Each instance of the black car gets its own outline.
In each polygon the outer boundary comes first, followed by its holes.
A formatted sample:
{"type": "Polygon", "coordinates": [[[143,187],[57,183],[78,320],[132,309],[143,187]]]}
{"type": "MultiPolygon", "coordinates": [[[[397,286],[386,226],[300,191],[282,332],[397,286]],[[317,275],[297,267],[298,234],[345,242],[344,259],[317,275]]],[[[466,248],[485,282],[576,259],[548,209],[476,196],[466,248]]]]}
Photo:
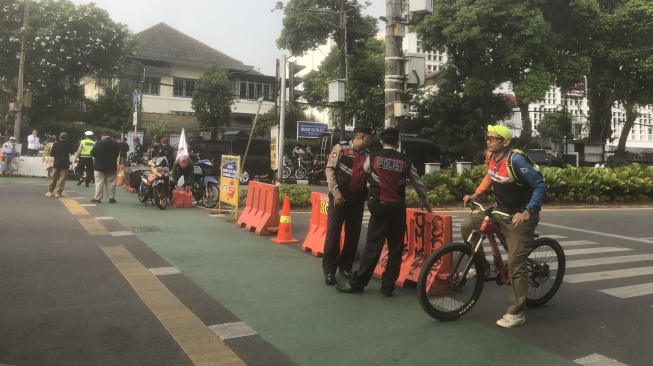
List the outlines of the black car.
{"type": "MultiPolygon", "coordinates": [[[[191,139],[188,143],[191,152],[197,154],[200,158],[212,160],[214,168],[213,175],[219,176],[220,172],[220,163],[223,155],[239,155],[242,163],[247,148],[248,138],[242,138],[238,137],[227,140],[215,140],[191,139]]],[[[270,146],[269,140],[259,139],[252,139],[250,145],[240,176],[240,184],[248,184],[252,178],[257,177],[263,180],[271,179],[270,146]]]]}
{"type": "Polygon", "coordinates": [[[555,156],[549,153],[542,149],[525,149],[521,150],[528,155],[532,159],[534,163],[540,166],[557,167],[562,168],[566,166],[563,161],[555,156]]]}

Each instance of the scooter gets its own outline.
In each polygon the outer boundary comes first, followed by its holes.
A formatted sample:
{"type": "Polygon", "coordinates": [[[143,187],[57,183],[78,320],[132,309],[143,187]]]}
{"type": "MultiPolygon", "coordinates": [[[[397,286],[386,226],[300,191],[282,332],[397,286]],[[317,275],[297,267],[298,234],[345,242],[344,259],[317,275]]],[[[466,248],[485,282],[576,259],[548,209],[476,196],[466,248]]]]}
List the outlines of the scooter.
{"type": "Polygon", "coordinates": [[[152,201],[159,209],[164,210],[168,204],[169,180],[169,171],[167,159],[164,156],[149,164],[150,168],[149,172],[146,171],[142,173],[140,185],[136,192],[138,197],[139,202],[147,204],[148,201],[152,201]]]}
{"type": "Polygon", "coordinates": [[[194,199],[199,203],[200,202],[207,207],[213,207],[217,204],[219,197],[219,183],[216,178],[211,175],[213,167],[211,160],[206,159],[202,159],[196,162],[195,169],[193,187],[192,191],[194,199]]]}

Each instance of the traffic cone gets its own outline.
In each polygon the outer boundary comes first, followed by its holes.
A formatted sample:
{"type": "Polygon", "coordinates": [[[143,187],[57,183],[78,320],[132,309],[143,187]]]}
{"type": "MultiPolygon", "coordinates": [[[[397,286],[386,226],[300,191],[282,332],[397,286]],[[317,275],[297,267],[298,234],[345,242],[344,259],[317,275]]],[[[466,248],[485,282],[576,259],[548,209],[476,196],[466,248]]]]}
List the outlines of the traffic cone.
{"type": "Polygon", "coordinates": [[[290,213],[290,206],[289,197],[285,195],[282,211],[280,218],[279,226],[276,238],[271,238],[270,240],[276,243],[281,244],[286,244],[296,243],[300,242],[296,239],[292,238],[292,229],[290,213]]]}

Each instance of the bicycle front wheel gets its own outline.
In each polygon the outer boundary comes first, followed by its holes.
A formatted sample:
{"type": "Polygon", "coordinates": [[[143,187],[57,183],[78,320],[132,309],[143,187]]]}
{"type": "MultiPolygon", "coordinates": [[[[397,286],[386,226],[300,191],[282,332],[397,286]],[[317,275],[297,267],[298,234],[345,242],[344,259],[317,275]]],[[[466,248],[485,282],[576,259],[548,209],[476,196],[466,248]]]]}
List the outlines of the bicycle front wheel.
{"type": "Polygon", "coordinates": [[[417,284],[418,297],[420,304],[427,314],[436,319],[445,321],[459,318],[471,309],[480,296],[485,280],[483,270],[477,270],[477,276],[468,279],[466,268],[470,267],[469,262],[471,261],[477,269],[484,268],[481,256],[473,256],[471,247],[463,243],[454,243],[443,246],[431,254],[426,260],[421,269],[417,284]]]}
{"type": "Polygon", "coordinates": [[[533,249],[527,259],[529,286],[526,301],[526,306],[531,307],[538,307],[543,305],[549,301],[556,293],[560,287],[564,276],[566,265],[566,260],[564,252],[560,244],[555,240],[548,238],[539,238],[533,241],[533,249]]]}

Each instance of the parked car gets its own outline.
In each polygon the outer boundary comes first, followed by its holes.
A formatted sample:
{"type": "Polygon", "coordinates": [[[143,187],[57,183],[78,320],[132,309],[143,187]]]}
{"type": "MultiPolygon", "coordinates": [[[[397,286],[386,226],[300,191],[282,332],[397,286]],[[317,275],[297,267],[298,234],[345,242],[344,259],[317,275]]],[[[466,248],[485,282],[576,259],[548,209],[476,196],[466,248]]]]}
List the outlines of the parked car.
{"type": "MultiPolygon", "coordinates": [[[[425,163],[439,162],[442,151],[440,147],[430,140],[418,137],[411,134],[401,134],[400,139],[401,144],[400,151],[410,156],[420,177],[425,174],[425,163]]],[[[321,133],[318,139],[318,146],[317,157],[320,162],[326,164],[326,159],[335,145],[340,142],[340,132],[338,129],[330,130],[327,129],[321,133]]],[[[374,149],[381,148],[379,134],[377,133],[373,139],[370,149],[374,149]]],[[[345,136],[346,140],[352,140],[356,132],[350,131],[345,131],[345,136]]]]}
{"type": "Polygon", "coordinates": [[[563,161],[555,156],[542,149],[525,149],[521,151],[523,151],[532,159],[534,163],[540,166],[558,167],[561,168],[566,167],[563,161]]]}
{"type": "MultiPolygon", "coordinates": [[[[235,137],[227,140],[214,140],[192,139],[188,142],[189,148],[191,152],[198,154],[200,158],[213,160],[213,174],[218,177],[220,173],[220,162],[223,155],[236,155],[240,156],[241,162],[244,157],[247,146],[248,138],[235,137]]],[[[266,180],[271,178],[270,153],[270,145],[269,140],[259,139],[252,139],[248,153],[241,172],[240,179],[240,184],[248,184],[250,180],[257,176],[260,179],[266,180]]]]}

